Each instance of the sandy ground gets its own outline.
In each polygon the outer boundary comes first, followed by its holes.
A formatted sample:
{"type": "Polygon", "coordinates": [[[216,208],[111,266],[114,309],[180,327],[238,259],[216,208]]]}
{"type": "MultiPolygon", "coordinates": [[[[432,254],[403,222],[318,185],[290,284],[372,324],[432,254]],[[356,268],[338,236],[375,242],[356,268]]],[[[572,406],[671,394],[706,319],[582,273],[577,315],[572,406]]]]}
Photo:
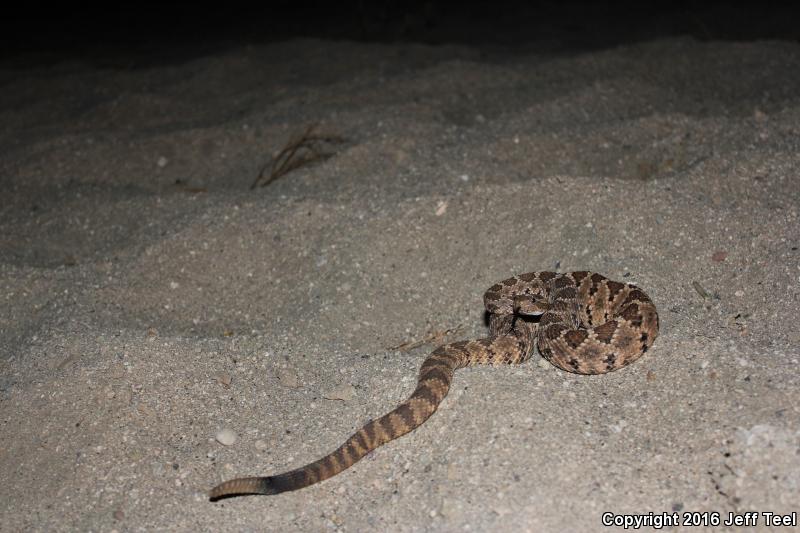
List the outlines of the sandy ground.
{"type": "MultiPolygon", "coordinates": [[[[800,348],[800,45],[776,42],[742,44],[671,39],[600,51],[560,55],[451,46],[372,45],[306,40],[234,49],[194,60],[146,68],[65,63],[0,73],[0,530],[189,531],[623,531],[601,526],[601,515],[688,512],[800,512],[800,348]],[[391,347],[462,325],[448,340],[485,336],[481,293],[494,282],[517,272],[588,269],[643,286],[660,309],[661,335],[648,355],[622,371],[595,377],[572,376],[538,360],[518,367],[462,369],[439,412],[417,431],[374,452],[346,473],[299,492],[209,503],[205,493],[223,478],[285,471],[330,452],[363,423],[391,409],[413,390],[418,366],[433,346],[402,352],[391,347]],[[295,170],[264,188],[248,189],[263,165],[309,123],[345,139],[325,162],[295,170]],[[228,447],[214,439],[226,427],[239,437],[228,447]]],[[[729,530],[681,525],[671,531],[729,530]]]]}

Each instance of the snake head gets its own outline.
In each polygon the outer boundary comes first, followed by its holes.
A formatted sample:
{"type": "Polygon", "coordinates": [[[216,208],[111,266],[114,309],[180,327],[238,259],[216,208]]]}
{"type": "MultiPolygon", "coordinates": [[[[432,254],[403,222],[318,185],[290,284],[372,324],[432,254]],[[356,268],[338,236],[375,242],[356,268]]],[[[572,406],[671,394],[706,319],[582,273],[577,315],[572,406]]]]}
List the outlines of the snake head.
{"type": "Polygon", "coordinates": [[[539,316],[546,312],[550,307],[548,300],[541,295],[531,294],[518,294],[514,296],[514,310],[515,314],[526,316],[539,316]]]}

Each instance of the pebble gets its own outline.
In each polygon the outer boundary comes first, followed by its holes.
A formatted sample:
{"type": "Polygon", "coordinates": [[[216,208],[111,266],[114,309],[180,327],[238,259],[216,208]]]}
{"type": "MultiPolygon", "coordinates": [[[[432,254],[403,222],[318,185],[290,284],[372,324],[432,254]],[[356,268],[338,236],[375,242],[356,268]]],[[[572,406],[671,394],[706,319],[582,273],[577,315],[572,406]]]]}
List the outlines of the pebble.
{"type": "Polygon", "coordinates": [[[222,373],[217,376],[217,380],[218,382],[222,387],[226,389],[230,388],[230,387],[232,380],[231,375],[227,373],[222,373]]]}
{"type": "Polygon", "coordinates": [[[215,434],[215,439],[221,444],[225,446],[230,446],[234,444],[238,439],[238,435],[232,430],[228,428],[223,428],[215,434]]]}
{"type": "Polygon", "coordinates": [[[621,433],[627,425],[627,422],[624,420],[619,420],[617,424],[612,424],[608,426],[614,433],[621,433]]]}
{"type": "Polygon", "coordinates": [[[324,398],[331,400],[336,400],[349,401],[354,397],[355,393],[355,388],[350,384],[345,384],[337,387],[331,390],[324,394],[324,398]]]}
{"type": "Polygon", "coordinates": [[[289,388],[299,388],[300,385],[298,376],[294,370],[286,368],[287,369],[278,369],[277,376],[280,383],[282,385],[289,388]]]}
{"type": "Polygon", "coordinates": [[[262,439],[259,439],[255,441],[254,446],[257,451],[262,452],[268,449],[269,446],[267,442],[262,439]]]}
{"type": "Polygon", "coordinates": [[[462,510],[463,506],[460,501],[455,499],[449,498],[444,498],[441,505],[440,513],[445,517],[451,518],[457,516],[462,510]]]}

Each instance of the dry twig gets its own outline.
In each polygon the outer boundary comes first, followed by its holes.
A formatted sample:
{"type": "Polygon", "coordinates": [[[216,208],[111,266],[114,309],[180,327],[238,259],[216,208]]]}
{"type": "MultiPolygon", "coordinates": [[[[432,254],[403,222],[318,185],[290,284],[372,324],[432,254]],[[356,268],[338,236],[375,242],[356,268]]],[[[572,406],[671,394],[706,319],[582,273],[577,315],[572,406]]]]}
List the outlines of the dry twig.
{"type": "Polygon", "coordinates": [[[328,159],[336,153],[324,150],[328,145],[345,143],[345,138],[334,134],[321,134],[316,131],[317,125],[310,125],[302,133],[293,135],[283,149],[269,162],[264,165],[249,189],[253,189],[258,186],[266,186],[286,174],[300,167],[328,159]]]}

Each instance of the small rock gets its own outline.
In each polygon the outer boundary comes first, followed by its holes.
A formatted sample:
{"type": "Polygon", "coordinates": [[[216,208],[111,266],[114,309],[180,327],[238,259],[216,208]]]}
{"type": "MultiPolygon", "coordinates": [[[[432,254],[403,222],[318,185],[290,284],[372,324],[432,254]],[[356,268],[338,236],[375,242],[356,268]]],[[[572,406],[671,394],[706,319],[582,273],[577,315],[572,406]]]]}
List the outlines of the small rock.
{"type": "Polygon", "coordinates": [[[448,465],[447,474],[447,480],[456,480],[460,479],[463,475],[463,469],[456,465],[452,463],[448,465]]]}
{"type": "Polygon", "coordinates": [[[238,435],[232,430],[228,428],[224,428],[216,433],[215,438],[220,444],[226,446],[230,446],[234,444],[238,439],[238,435]]]}
{"type": "Polygon", "coordinates": [[[255,441],[254,446],[257,451],[262,452],[268,449],[268,443],[262,439],[259,439],[255,441]]]}
{"type": "Polygon", "coordinates": [[[717,262],[722,262],[727,258],[728,254],[728,252],[720,250],[716,251],[712,254],[712,261],[717,262]]]}
{"type": "Polygon", "coordinates": [[[221,373],[216,378],[218,382],[222,387],[226,389],[230,388],[230,387],[232,380],[230,374],[226,373],[221,373]]]}
{"type": "Polygon", "coordinates": [[[168,160],[165,156],[160,156],[157,161],[157,165],[159,168],[163,168],[168,164],[168,160]]]}
{"type": "Polygon", "coordinates": [[[708,299],[710,296],[703,286],[698,282],[696,281],[692,281],[692,286],[700,296],[704,299],[708,299]]]}
{"type": "Polygon", "coordinates": [[[621,433],[627,425],[627,422],[624,420],[619,420],[617,424],[610,424],[608,427],[615,433],[621,433]]]}
{"type": "Polygon", "coordinates": [[[442,502],[440,510],[441,515],[448,518],[456,517],[462,511],[463,505],[459,500],[449,498],[445,498],[442,502]]]}
{"type": "Polygon", "coordinates": [[[448,206],[448,202],[446,201],[439,201],[436,208],[435,213],[436,216],[442,216],[446,211],[448,206]]]}
{"type": "Polygon", "coordinates": [[[349,401],[354,397],[355,393],[355,389],[352,385],[348,384],[344,384],[337,387],[329,391],[323,396],[327,399],[332,400],[336,400],[349,401]]]}
{"type": "Polygon", "coordinates": [[[277,376],[280,383],[282,385],[289,388],[299,388],[300,385],[298,376],[294,370],[288,368],[284,369],[278,369],[277,376]]]}

